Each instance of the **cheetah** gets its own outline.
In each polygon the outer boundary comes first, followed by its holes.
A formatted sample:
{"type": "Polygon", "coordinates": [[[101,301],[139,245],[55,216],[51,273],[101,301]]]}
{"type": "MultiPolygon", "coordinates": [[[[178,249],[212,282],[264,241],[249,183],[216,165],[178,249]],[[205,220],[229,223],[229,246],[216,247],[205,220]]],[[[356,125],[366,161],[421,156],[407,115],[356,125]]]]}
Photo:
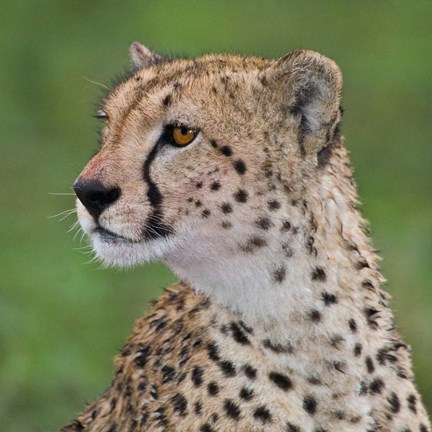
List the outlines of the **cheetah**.
{"type": "Polygon", "coordinates": [[[107,95],[97,115],[104,122],[99,153],[93,157],[74,184],[79,219],[98,257],[107,265],[129,266],[152,260],[164,261],[179,277],[180,283],[170,287],[153,305],[148,316],[137,321],[133,332],[115,362],[115,378],[108,389],[62,432],[194,431],[199,432],[259,431],[274,432],[364,432],[368,431],[431,432],[430,423],[415,385],[408,347],[395,330],[388,294],[379,288],[385,281],[378,268],[378,258],[367,235],[349,159],[340,130],[342,75],[336,63],[314,51],[296,50],[277,60],[229,55],[208,55],[194,59],[171,59],[158,55],[136,42],[130,47],[135,69],[107,95]]]}

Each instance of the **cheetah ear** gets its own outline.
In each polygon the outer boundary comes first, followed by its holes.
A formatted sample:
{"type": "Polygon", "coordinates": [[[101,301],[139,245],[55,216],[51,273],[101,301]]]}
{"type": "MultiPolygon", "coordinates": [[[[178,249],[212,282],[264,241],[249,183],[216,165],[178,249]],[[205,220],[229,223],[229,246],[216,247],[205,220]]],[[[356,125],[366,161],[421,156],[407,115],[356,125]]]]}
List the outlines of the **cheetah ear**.
{"type": "Polygon", "coordinates": [[[298,121],[302,153],[315,154],[329,143],[333,136],[336,127],[340,120],[340,103],[342,91],[342,76],[339,68],[335,62],[314,51],[298,50],[292,52],[280,59],[271,67],[272,71],[273,82],[278,86],[277,91],[287,99],[290,112],[298,121]]]}
{"type": "Polygon", "coordinates": [[[162,56],[151,51],[147,48],[138,42],[133,42],[130,47],[130,52],[132,60],[134,67],[138,69],[145,68],[163,61],[163,57],[162,56]]]}

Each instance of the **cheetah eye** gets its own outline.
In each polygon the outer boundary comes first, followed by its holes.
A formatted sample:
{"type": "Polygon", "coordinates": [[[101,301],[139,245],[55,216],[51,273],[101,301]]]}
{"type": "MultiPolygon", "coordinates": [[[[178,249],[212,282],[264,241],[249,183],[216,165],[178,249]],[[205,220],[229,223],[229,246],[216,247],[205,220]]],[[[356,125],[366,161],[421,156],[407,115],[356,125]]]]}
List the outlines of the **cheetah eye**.
{"type": "Polygon", "coordinates": [[[107,114],[104,110],[100,109],[101,110],[98,110],[94,116],[95,118],[100,119],[107,119],[108,115],[107,114]]]}
{"type": "Polygon", "coordinates": [[[173,144],[180,147],[183,147],[191,143],[196,137],[198,133],[198,130],[185,126],[181,125],[179,126],[171,126],[170,137],[173,144]]]}

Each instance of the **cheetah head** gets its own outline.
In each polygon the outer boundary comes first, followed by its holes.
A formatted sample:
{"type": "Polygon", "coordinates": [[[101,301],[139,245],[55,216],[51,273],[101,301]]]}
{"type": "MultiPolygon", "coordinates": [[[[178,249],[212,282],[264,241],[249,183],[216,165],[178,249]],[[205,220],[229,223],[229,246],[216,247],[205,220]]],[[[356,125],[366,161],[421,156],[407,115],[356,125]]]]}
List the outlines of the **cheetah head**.
{"type": "Polygon", "coordinates": [[[177,269],[196,268],[203,263],[216,263],[228,267],[231,258],[237,256],[254,256],[259,249],[271,249],[297,219],[301,225],[301,210],[289,204],[302,199],[318,174],[320,154],[333,139],[340,116],[341,74],[334,62],[313,51],[295,51],[276,61],[258,58],[223,55],[210,55],[195,59],[168,59],[153,53],[136,42],[131,48],[135,71],[107,95],[97,115],[104,121],[100,150],[87,165],[73,186],[78,197],[77,206],[81,226],[90,238],[97,256],[107,264],[132,265],[154,259],[161,260],[177,269]]]}

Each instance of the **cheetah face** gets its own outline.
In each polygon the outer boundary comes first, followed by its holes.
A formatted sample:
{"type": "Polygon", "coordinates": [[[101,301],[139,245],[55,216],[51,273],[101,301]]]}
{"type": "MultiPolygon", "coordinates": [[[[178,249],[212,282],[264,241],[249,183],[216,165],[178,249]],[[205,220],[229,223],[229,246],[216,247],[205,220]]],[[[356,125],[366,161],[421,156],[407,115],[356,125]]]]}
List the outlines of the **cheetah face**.
{"type": "Polygon", "coordinates": [[[104,121],[100,151],[87,165],[73,186],[78,196],[77,207],[81,226],[90,238],[97,255],[107,264],[130,265],[153,259],[159,259],[171,263],[199,263],[204,259],[213,260],[253,250],[271,242],[273,237],[264,238],[259,234],[276,225],[282,227],[286,220],[287,192],[293,200],[301,197],[317,165],[317,152],[325,146],[337,123],[339,112],[340,74],[333,62],[313,52],[296,52],[276,62],[262,59],[225,56],[208,56],[194,60],[166,60],[135,43],[132,47],[132,55],[138,69],[107,96],[98,114],[104,121]]]}

